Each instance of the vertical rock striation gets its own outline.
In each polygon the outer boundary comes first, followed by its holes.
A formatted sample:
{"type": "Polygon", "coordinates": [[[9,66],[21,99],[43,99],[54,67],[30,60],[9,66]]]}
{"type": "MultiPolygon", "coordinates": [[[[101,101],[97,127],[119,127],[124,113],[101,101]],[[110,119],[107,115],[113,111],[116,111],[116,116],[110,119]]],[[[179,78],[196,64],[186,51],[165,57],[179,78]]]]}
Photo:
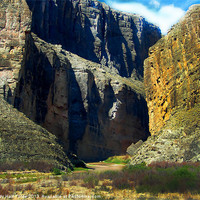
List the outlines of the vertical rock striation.
{"type": "Polygon", "coordinates": [[[156,134],[160,130],[167,120],[169,120],[172,114],[180,109],[185,109],[189,110],[200,102],[200,86],[199,82],[200,72],[199,68],[200,66],[199,62],[200,54],[200,37],[199,22],[200,18],[199,15],[200,11],[199,6],[193,6],[181,20],[178,24],[174,26],[167,36],[163,38],[150,49],[149,54],[149,58],[145,60],[145,68],[144,75],[148,106],[149,110],[150,130],[151,134],[156,134]]]}
{"type": "Polygon", "coordinates": [[[58,45],[52,45],[40,39],[34,34],[29,34],[26,39],[25,54],[18,86],[16,90],[15,107],[22,111],[33,120],[35,120],[57,136],[67,152],[77,153],[83,160],[99,160],[111,155],[126,153],[126,149],[132,142],[136,142],[141,139],[144,140],[148,137],[148,122],[147,107],[144,98],[144,91],[142,82],[121,77],[116,74],[115,70],[111,70],[104,66],[84,59],[76,55],[64,50],[58,45]]]}
{"type": "Polygon", "coordinates": [[[126,149],[132,142],[136,142],[141,139],[145,140],[149,134],[147,108],[144,97],[143,76],[143,61],[147,56],[148,48],[154,44],[161,36],[160,31],[157,27],[145,21],[142,17],[115,11],[106,5],[97,1],[83,0],[45,0],[41,1],[33,0],[1,0],[0,10],[0,93],[8,101],[34,121],[46,128],[58,137],[66,152],[70,151],[76,153],[85,160],[99,160],[111,155],[125,153],[126,149]]]}
{"type": "Polygon", "coordinates": [[[112,9],[108,6],[95,0],[73,0],[41,1],[26,0],[33,14],[32,27],[32,31],[38,35],[41,38],[49,42],[57,44],[57,43],[62,44],[63,48],[91,61],[97,62],[112,68],[112,67],[116,68],[118,72],[121,76],[130,77],[132,76],[137,79],[141,79],[143,76],[143,62],[148,53],[148,48],[154,44],[161,36],[159,29],[154,25],[149,23],[143,18],[141,16],[119,12],[112,9]]]}
{"type": "Polygon", "coordinates": [[[154,161],[176,161],[180,162],[187,161],[200,161],[200,141],[199,137],[200,131],[200,64],[200,4],[197,5],[193,5],[182,19],[170,30],[168,34],[156,43],[149,51],[149,57],[145,60],[144,79],[149,115],[149,124],[150,132],[153,136],[149,137],[147,141],[136,150],[131,163],[132,164],[143,162],[150,163],[154,161]]]}

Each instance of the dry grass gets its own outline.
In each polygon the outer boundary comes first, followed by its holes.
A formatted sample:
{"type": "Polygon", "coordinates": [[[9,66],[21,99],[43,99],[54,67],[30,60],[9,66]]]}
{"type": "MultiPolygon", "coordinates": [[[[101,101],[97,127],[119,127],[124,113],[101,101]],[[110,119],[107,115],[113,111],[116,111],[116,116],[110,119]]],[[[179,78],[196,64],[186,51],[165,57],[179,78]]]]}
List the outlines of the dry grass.
{"type": "MultiPolygon", "coordinates": [[[[28,199],[35,199],[33,198],[42,199],[52,198],[55,199],[65,199],[68,197],[72,199],[76,199],[76,197],[80,199],[94,199],[96,196],[96,199],[131,199],[135,200],[152,199],[178,199],[182,200],[191,199],[200,199],[200,195],[196,194],[193,194],[189,192],[185,193],[169,193],[167,192],[163,193],[151,194],[147,192],[145,193],[137,193],[135,187],[137,183],[136,179],[142,179],[143,174],[138,171],[135,173],[129,173],[131,171],[123,170],[121,171],[90,172],[75,173],[71,173],[62,175],[55,175],[48,173],[41,173],[37,172],[31,173],[22,172],[20,176],[13,176],[14,171],[11,176],[7,174],[7,176],[1,176],[0,181],[0,196],[4,196],[13,195],[13,199],[22,199],[26,196],[31,197],[28,199]],[[37,182],[32,180],[37,177],[37,182]],[[29,182],[23,181],[28,178],[29,182]]],[[[177,168],[176,164],[162,163],[153,163],[151,170],[155,170],[155,168],[159,167],[165,169],[167,165],[177,168]]],[[[143,167],[139,167],[135,170],[140,170],[143,167]]]]}

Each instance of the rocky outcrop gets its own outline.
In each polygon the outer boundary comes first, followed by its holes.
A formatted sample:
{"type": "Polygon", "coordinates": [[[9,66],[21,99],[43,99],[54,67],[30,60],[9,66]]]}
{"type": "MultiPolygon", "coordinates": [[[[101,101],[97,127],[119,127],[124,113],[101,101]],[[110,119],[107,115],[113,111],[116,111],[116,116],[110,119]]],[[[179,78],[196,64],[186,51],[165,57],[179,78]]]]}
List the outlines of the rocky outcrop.
{"type": "Polygon", "coordinates": [[[10,105],[2,98],[0,98],[0,163],[3,164],[7,163],[10,164],[18,162],[24,163],[29,164],[27,163],[41,162],[42,164],[46,163],[55,167],[72,167],[69,160],[64,152],[62,147],[58,144],[55,136],[43,128],[33,122],[27,118],[24,114],[19,112],[10,105]]]}
{"type": "Polygon", "coordinates": [[[199,108],[200,104],[200,85],[199,81],[200,73],[200,65],[199,61],[200,55],[200,32],[199,28],[200,24],[200,5],[194,5],[189,10],[185,16],[169,31],[168,35],[159,40],[149,51],[149,56],[145,61],[144,78],[147,102],[149,113],[149,122],[150,132],[153,136],[138,149],[138,153],[133,158],[132,164],[144,161],[148,163],[155,161],[165,160],[174,161],[199,161],[200,159],[199,139],[200,129],[200,117],[199,119],[200,112],[199,108]]]}
{"type": "Polygon", "coordinates": [[[127,153],[132,156],[134,156],[137,152],[139,148],[143,143],[142,139],[141,141],[140,139],[138,142],[134,144],[133,142],[127,149],[127,153]]]}
{"type": "Polygon", "coordinates": [[[31,27],[31,13],[27,4],[25,0],[20,1],[16,0],[11,1],[9,0],[2,0],[0,6],[0,95],[4,96],[7,101],[11,103],[13,102],[14,90],[15,90],[19,75],[19,72],[21,68],[21,64],[23,59],[23,48],[25,44],[25,34],[30,31],[31,27]]]}
{"type": "Polygon", "coordinates": [[[92,61],[100,63],[111,68],[116,68],[119,74],[126,77],[133,77],[136,79],[142,79],[143,75],[143,62],[148,53],[148,48],[154,44],[161,36],[159,29],[155,26],[149,23],[141,16],[119,12],[112,9],[110,7],[95,0],[60,0],[52,1],[46,0],[42,1],[32,0],[26,0],[33,14],[32,21],[32,26],[31,30],[44,40],[56,44],[61,44],[63,48],[82,57],[92,61]]]}
{"type": "Polygon", "coordinates": [[[184,161],[189,162],[193,162],[200,161],[200,141],[199,137],[200,131],[200,119],[199,121],[200,113],[200,106],[196,104],[191,110],[185,111],[184,109],[174,114],[166,124],[162,128],[157,134],[149,137],[140,147],[136,149],[130,164],[134,165],[143,162],[147,164],[154,162],[168,161],[171,162],[182,162],[184,161]]]}
{"type": "Polygon", "coordinates": [[[84,59],[76,55],[62,49],[60,45],[52,45],[40,39],[34,34],[30,33],[26,38],[26,42],[25,53],[20,78],[16,92],[15,106],[33,120],[41,124],[58,137],[65,148],[66,152],[70,151],[78,154],[79,157],[85,160],[99,160],[111,155],[126,153],[126,149],[132,142],[136,142],[141,139],[145,140],[148,135],[148,120],[146,103],[144,99],[144,91],[142,82],[122,77],[116,74],[115,70],[108,69],[107,67],[84,59]]]}

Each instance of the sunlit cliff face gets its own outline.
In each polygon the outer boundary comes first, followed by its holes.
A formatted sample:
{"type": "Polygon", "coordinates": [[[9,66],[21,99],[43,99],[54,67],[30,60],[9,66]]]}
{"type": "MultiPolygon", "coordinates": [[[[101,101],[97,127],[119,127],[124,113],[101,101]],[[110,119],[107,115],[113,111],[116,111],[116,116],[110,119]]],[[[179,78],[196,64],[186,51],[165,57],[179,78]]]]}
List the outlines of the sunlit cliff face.
{"type": "Polygon", "coordinates": [[[200,46],[198,41],[200,35],[199,28],[199,6],[193,6],[187,13],[185,17],[171,30],[167,36],[163,38],[154,46],[150,49],[148,58],[145,62],[145,84],[150,121],[150,130],[153,135],[164,125],[166,121],[170,119],[171,114],[181,108],[190,109],[196,104],[199,103],[199,91],[200,87],[198,79],[199,75],[199,52],[200,46]]]}

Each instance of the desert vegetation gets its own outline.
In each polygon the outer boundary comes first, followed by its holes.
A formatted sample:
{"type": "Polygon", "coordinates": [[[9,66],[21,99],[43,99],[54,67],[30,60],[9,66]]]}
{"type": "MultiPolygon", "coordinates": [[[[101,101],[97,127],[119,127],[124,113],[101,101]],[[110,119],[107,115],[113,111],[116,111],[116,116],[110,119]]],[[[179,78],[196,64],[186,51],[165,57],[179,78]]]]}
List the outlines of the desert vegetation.
{"type": "Polygon", "coordinates": [[[123,164],[127,164],[130,160],[131,156],[127,155],[123,155],[125,156],[114,156],[110,157],[103,162],[108,163],[123,164]]]}
{"type": "MultiPolygon", "coordinates": [[[[143,163],[138,165],[130,166],[126,165],[121,171],[113,171],[109,170],[103,171],[86,170],[78,168],[73,171],[62,171],[56,168],[48,168],[50,171],[40,172],[36,170],[23,171],[3,170],[0,174],[0,196],[6,197],[10,196],[14,199],[17,197],[22,199],[26,196],[33,199],[40,199],[51,198],[62,199],[66,197],[70,199],[76,198],[83,199],[129,199],[196,199],[200,199],[200,163],[183,163],[161,162],[153,163],[147,166],[143,163]]],[[[42,163],[38,163],[34,166],[42,165],[42,163]]]]}
{"type": "Polygon", "coordinates": [[[12,162],[0,162],[0,170],[1,172],[5,172],[9,170],[20,171],[25,171],[33,169],[38,171],[39,172],[48,172],[53,171],[53,170],[55,167],[56,166],[51,163],[49,163],[45,161],[37,161],[25,162],[19,161],[16,161],[12,162]]]}

